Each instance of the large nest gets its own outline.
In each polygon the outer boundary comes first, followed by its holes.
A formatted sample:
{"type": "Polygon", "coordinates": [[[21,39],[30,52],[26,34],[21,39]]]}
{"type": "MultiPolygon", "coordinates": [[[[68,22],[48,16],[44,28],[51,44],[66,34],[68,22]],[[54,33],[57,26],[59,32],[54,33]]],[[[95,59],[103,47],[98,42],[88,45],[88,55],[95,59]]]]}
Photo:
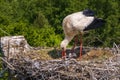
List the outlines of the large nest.
{"type": "MultiPolygon", "coordinates": [[[[0,57],[0,58],[3,62],[3,69],[4,70],[0,71],[0,76],[1,78],[1,74],[5,72],[7,70],[9,75],[8,76],[9,80],[14,80],[14,78],[18,80],[120,80],[120,45],[116,45],[115,42],[112,49],[108,48],[105,49],[101,48],[83,48],[83,53],[85,53],[86,54],[82,56],[82,60],[79,60],[71,58],[67,58],[66,60],[62,60],[61,57],[61,50],[57,50],[57,49],[54,50],[42,49],[30,47],[27,43],[27,42],[23,36],[9,36],[7,37],[2,37],[0,40],[0,47],[1,51],[0,52],[2,52],[4,56],[0,57]]],[[[81,48],[77,47],[79,48],[75,48],[75,52],[79,57],[79,49],[81,48]]],[[[71,51],[70,49],[66,51],[66,52],[68,56],[71,52],[71,51]]]]}
{"type": "Polygon", "coordinates": [[[12,59],[8,60],[5,58],[0,58],[7,64],[7,68],[8,66],[10,70],[13,75],[13,77],[15,77],[19,80],[120,80],[120,55],[118,54],[116,54],[109,58],[105,60],[106,59],[100,60],[96,60],[82,61],[71,58],[69,58],[65,60],[60,59],[46,60],[41,60],[40,55],[41,54],[31,53],[26,55],[21,54],[23,55],[17,55],[17,57],[12,59]],[[34,59],[33,57],[34,55],[34,59]],[[38,57],[39,55],[39,59],[38,57]]]}

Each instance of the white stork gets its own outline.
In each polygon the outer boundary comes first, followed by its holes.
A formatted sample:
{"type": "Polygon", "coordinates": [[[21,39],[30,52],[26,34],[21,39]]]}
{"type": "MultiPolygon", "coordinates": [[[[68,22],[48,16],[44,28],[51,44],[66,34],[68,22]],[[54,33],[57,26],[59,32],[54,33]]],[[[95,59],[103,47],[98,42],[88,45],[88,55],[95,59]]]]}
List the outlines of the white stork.
{"type": "Polygon", "coordinates": [[[69,43],[74,37],[75,36],[79,34],[81,35],[81,38],[80,43],[81,41],[80,46],[80,57],[81,59],[82,51],[82,36],[83,32],[89,30],[97,28],[101,26],[106,22],[100,18],[96,18],[94,15],[94,12],[91,10],[88,9],[80,12],[78,12],[74,13],[67,16],[63,19],[63,23],[62,24],[65,36],[64,40],[61,42],[62,54],[62,58],[65,59],[66,57],[66,47],[69,43]]]}

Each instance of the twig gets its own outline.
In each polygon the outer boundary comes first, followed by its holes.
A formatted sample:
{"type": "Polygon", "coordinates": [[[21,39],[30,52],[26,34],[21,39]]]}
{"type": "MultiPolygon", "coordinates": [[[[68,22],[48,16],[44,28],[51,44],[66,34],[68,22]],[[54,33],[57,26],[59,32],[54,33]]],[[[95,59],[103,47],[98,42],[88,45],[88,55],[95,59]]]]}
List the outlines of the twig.
{"type": "Polygon", "coordinates": [[[6,63],[7,63],[7,64],[10,69],[15,70],[15,68],[8,62],[3,58],[1,56],[0,59],[6,63]]]}
{"type": "Polygon", "coordinates": [[[89,73],[90,76],[91,74],[90,80],[97,80],[94,75],[93,71],[88,67],[85,67],[85,68],[89,73]]]}
{"type": "Polygon", "coordinates": [[[116,52],[115,50],[116,54],[120,54],[120,50],[118,45],[114,42],[113,44],[113,48],[117,49],[116,50],[116,52]]]}

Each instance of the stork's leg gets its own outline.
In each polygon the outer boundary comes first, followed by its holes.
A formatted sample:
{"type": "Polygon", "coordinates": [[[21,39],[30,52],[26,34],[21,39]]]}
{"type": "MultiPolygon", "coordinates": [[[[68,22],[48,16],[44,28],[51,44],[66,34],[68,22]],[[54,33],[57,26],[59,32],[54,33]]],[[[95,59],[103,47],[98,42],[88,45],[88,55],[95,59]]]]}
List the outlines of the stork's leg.
{"type": "Polygon", "coordinates": [[[71,50],[73,54],[76,44],[78,43],[78,36],[79,35],[75,36],[74,40],[74,44],[71,50]]]}
{"type": "Polygon", "coordinates": [[[65,61],[66,57],[66,52],[64,48],[62,50],[62,59],[64,59],[65,61]]]}
{"type": "Polygon", "coordinates": [[[82,58],[82,34],[80,34],[80,54],[79,57],[81,61],[82,58]]]}

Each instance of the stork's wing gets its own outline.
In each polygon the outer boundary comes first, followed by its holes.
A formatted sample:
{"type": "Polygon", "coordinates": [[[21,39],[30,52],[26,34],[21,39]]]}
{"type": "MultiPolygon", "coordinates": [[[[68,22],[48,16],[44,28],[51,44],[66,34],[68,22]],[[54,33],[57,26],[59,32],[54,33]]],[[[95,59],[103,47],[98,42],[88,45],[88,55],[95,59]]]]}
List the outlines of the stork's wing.
{"type": "Polygon", "coordinates": [[[94,17],[84,17],[79,20],[74,20],[73,27],[75,27],[77,30],[82,31],[89,25],[94,21],[94,17]]]}
{"type": "Polygon", "coordinates": [[[83,30],[86,31],[92,29],[98,28],[104,25],[105,23],[105,21],[99,18],[94,18],[94,19],[91,24],[90,24],[83,30]]]}

